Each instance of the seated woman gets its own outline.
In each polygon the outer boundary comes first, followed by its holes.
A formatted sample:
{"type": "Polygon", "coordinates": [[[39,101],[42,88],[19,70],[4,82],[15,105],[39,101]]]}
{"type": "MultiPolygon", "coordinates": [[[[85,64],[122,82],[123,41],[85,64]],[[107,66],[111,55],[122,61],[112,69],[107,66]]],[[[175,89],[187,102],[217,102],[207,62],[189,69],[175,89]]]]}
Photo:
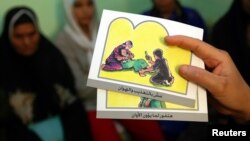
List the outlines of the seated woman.
{"type": "Polygon", "coordinates": [[[102,64],[101,68],[103,69],[101,70],[112,71],[121,70],[123,69],[122,62],[134,58],[134,56],[132,52],[130,50],[133,46],[133,45],[132,41],[128,40],[130,41],[127,41],[116,47],[111,53],[107,59],[106,59],[105,64],[102,64]]]}
{"type": "Polygon", "coordinates": [[[35,141],[41,139],[34,134],[27,126],[31,123],[37,123],[54,116],[59,115],[63,128],[64,140],[89,140],[91,136],[89,130],[88,123],[86,119],[86,114],[83,105],[74,97],[75,91],[73,77],[69,68],[63,56],[57,48],[51,43],[40,33],[36,15],[32,10],[26,7],[16,7],[9,10],[5,18],[3,30],[0,40],[0,63],[1,67],[0,72],[0,86],[8,98],[9,105],[12,109],[12,115],[6,125],[8,138],[10,140],[31,140],[35,141]]]}
{"type": "Polygon", "coordinates": [[[141,75],[140,70],[145,69],[149,66],[148,65],[147,62],[143,59],[134,59],[135,55],[129,50],[133,47],[133,45],[132,41],[128,40],[120,45],[114,49],[107,59],[106,58],[105,64],[102,64],[101,69],[107,71],[116,71],[132,69],[136,72],[138,72],[141,77],[141,75]]]}

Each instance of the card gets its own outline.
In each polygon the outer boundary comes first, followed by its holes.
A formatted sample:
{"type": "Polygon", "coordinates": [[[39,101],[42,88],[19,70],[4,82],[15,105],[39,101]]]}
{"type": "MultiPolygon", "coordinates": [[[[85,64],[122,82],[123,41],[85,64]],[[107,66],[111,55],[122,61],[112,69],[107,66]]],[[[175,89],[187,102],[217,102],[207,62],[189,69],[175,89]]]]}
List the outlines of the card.
{"type": "Polygon", "coordinates": [[[191,107],[195,106],[195,100],[197,97],[197,85],[182,78],[178,73],[178,67],[183,64],[190,64],[194,66],[199,66],[204,63],[190,51],[175,47],[167,46],[164,42],[164,37],[172,35],[183,35],[193,37],[201,40],[203,35],[203,29],[177,22],[158,18],[128,13],[106,10],[104,10],[102,16],[99,29],[96,43],[89,74],[87,85],[93,87],[114,91],[122,93],[126,93],[142,97],[170,102],[191,107]]]}
{"type": "Polygon", "coordinates": [[[200,87],[198,87],[196,96],[195,107],[190,107],[184,106],[172,103],[160,101],[132,95],[111,91],[107,91],[102,89],[98,89],[97,98],[97,118],[120,119],[130,119],[153,120],[162,120],[185,121],[191,121],[206,122],[208,121],[207,102],[206,91],[200,87]]]}

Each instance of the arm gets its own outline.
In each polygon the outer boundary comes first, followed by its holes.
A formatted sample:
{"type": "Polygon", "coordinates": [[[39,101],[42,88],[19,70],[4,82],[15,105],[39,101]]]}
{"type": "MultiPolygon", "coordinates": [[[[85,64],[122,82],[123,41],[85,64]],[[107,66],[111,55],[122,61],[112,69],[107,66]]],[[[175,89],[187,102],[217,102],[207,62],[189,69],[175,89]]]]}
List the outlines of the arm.
{"type": "Polygon", "coordinates": [[[152,57],[151,59],[147,61],[153,66],[155,65],[155,61],[152,60],[152,57]]]}
{"type": "Polygon", "coordinates": [[[186,79],[192,81],[205,88],[211,93],[212,99],[210,103],[220,112],[223,114],[229,115],[239,122],[243,122],[250,121],[250,89],[249,87],[240,74],[233,62],[230,56],[224,51],[218,49],[214,47],[199,40],[188,37],[180,36],[174,36],[172,37],[166,37],[165,40],[168,45],[178,46],[182,48],[190,50],[204,61],[209,71],[203,69],[188,65],[182,65],[179,70],[180,75],[186,79]]]}
{"type": "Polygon", "coordinates": [[[133,59],[134,58],[134,54],[129,50],[127,50],[128,57],[129,59],[133,59]]]}

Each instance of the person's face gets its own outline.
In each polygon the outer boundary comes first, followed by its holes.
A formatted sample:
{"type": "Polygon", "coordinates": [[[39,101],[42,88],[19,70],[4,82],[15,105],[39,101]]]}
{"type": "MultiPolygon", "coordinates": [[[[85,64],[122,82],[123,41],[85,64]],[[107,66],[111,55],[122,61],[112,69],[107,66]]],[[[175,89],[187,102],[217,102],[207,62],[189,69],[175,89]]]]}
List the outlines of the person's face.
{"type": "Polygon", "coordinates": [[[76,22],[81,26],[89,26],[92,20],[94,15],[94,11],[93,2],[90,0],[76,0],[73,6],[73,12],[76,22]]]}
{"type": "Polygon", "coordinates": [[[40,36],[38,31],[34,25],[35,24],[29,23],[22,23],[24,24],[17,25],[14,27],[13,32],[11,35],[10,40],[16,52],[20,54],[21,55],[25,56],[29,56],[33,55],[36,51],[40,36]]]}
{"type": "Polygon", "coordinates": [[[243,7],[246,12],[250,15],[250,0],[241,0],[242,4],[243,7]]]}
{"type": "Polygon", "coordinates": [[[121,49],[121,55],[123,56],[127,56],[127,51],[123,49],[122,51],[121,49]]]}
{"type": "Polygon", "coordinates": [[[175,0],[153,0],[153,2],[156,7],[159,11],[159,12],[163,13],[167,13],[169,14],[173,12],[175,8],[175,0]]]}
{"type": "Polygon", "coordinates": [[[158,59],[160,58],[156,55],[154,55],[155,60],[156,59],[158,59]]]}
{"type": "Polygon", "coordinates": [[[126,49],[131,49],[132,47],[132,45],[128,44],[126,44],[126,49]]]}

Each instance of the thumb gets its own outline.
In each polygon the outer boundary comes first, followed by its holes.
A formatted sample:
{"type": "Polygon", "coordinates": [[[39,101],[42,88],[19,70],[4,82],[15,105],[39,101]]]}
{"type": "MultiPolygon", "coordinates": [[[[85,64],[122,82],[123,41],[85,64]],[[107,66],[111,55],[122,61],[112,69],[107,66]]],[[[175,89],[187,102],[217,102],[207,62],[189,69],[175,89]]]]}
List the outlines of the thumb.
{"type": "Polygon", "coordinates": [[[215,92],[216,90],[216,84],[218,84],[218,77],[215,75],[205,70],[198,67],[187,65],[181,65],[179,69],[179,74],[184,78],[189,81],[191,81],[207,89],[211,92],[215,92]]]}

